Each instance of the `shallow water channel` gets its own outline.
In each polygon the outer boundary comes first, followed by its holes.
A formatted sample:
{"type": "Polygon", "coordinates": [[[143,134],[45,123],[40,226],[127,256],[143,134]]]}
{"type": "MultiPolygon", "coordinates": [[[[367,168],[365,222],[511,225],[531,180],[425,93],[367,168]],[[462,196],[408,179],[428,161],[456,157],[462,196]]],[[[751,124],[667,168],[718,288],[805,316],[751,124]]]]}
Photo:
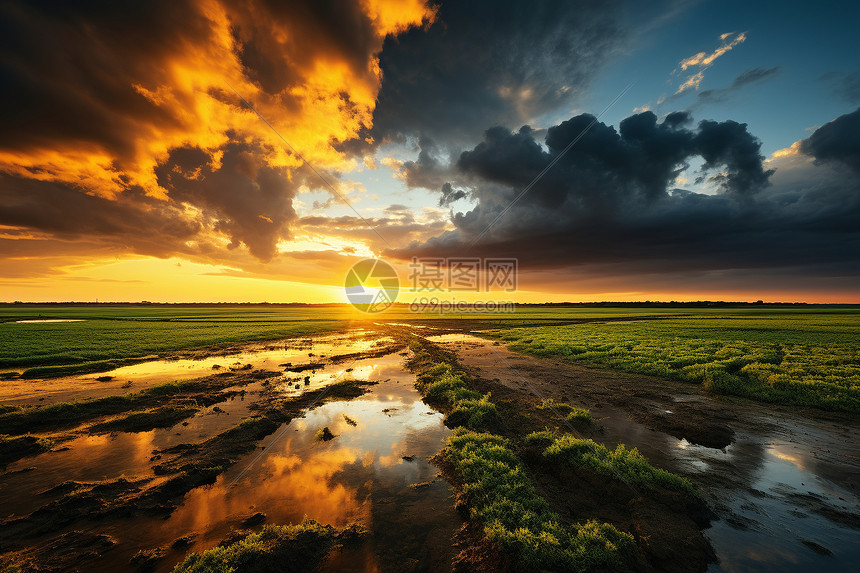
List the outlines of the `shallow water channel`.
{"type": "MultiPolygon", "coordinates": [[[[248,517],[262,511],[268,524],[299,523],[305,516],[339,528],[358,521],[369,531],[365,542],[354,548],[330,554],[322,569],[330,571],[437,571],[449,569],[452,556],[451,538],[463,522],[454,509],[453,491],[427,459],[439,451],[450,432],[443,424],[441,414],[424,405],[414,387],[414,376],[404,369],[405,353],[391,353],[372,358],[337,360],[337,356],[373,350],[383,338],[362,333],[289,344],[273,350],[272,345],[238,355],[208,357],[195,361],[155,361],[126,369],[121,376],[141,385],[163,375],[172,380],[212,373],[212,365],[236,362],[266,368],[324,362],[322,366],[302,372],[284,372],[269,379],[268,390],[290,395],[316,391],[335,381],[347,378],[379,382],[357,399],[324,403],[281,427],[258,444],[258,448],[220,475],[214,484],[193,489],[167,519],[144,517],[78,522],[67,528],[109,534],[119,542],[100,559],[83,567],[88,571],[133,570],[128,561],[139,550],[166,548],[166,557],[159,562],[157,571],[168,571],[190,551],[202,551],[217,544],[248,517]],[[177,538],[193,535],[192,547],[178,551],[169,548],[177,538]],[[314,440],[316,431],[327,426],[336,437],[326,442],[314,440]]],[[[0,519],[28,514],[58,496],[45,491],[69,479],[82,482],[153,477],[153,451],[183,443],[198,443],[230,428],[250,413],[248,408],[263,392],[262,381],[244,385],[245,394],[208,407],[175,427],[138,433],[82,434],[50,452],[15,462],[0,477],[0,519]]]]}

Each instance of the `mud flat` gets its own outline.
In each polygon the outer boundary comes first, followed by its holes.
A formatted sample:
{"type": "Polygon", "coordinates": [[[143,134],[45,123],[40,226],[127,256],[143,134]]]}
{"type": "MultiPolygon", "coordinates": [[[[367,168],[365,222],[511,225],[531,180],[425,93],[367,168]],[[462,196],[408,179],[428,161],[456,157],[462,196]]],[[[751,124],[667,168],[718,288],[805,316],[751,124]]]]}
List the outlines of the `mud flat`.
{"type": "Polygon", "coordinates": [[[441,414],[424,404],[414,387],[415,377],[404,369],[404,348],[382,334],[363,331],[294,342],[285,346],[260,345],[237,352],[189,359],[202,367],[183,370],[185,359],[137,365],[136,374],[124,373],[147,396],[166,378],[180,381],[174,392],[155,391],[157,403],[132,401],[132,410],[101,414],[93,407],[78,422],[37,434],[52,441],[52,449],[9,463],[0,475],[0,559],[28,571],[169,571],[186,557],[238,539],[267,525],[300,524],[307,518],[345,532],[357,527],[364,532],[355,543],[339,544],[321,559],[320,571],[443,571],[449,569],[455,552],[451,540],[464,521],[454,509],[454,492],[430,460],[450,433],[441,414]],[[117,430],[135,413],[153,413],[187,403],[186,417],[165,427],[130,426],[128,431],[117,430]],[[325,442],[314,439],[319,430],[328,427],[333,437],[325,442]],[[315,363],[313,368],[295,372],[296,365],[315,363]],[[211,362],[226,366],[213,372],[211,362]]]}

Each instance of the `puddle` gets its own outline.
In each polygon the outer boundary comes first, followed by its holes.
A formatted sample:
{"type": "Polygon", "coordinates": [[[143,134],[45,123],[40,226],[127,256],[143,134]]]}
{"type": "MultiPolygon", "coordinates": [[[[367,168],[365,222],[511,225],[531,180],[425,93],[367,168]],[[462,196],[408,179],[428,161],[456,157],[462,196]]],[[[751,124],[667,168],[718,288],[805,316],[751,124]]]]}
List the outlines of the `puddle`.
{"type": "Polygon", "coordinates": [[[449,432],[438,413],[431,414],[407,383],[388,382],[376,386],[371,394],[350,402],[335,402],[313,410],[303,419],[296,420],[260,444],[269,448],[264,458],[250,455],[210,487],[195,489],[168,521],[159,524],[159,530],[171,532],[165,543],[188,531],[198,532],[202,538],[193,549],[200,551],[222,539],[231,524],[257,511],[263,511],[271,523],[298,522],[305,516],[339,527],[359,520],[372,532],[367,544],[347,560],[333,559],[329,571],[341,571],[348,561],[354,565],[345,570],[374,571],[384,564],[386,570],[398,570],[397,559],[425,558],[421,564],[429,571],[448,569],[452,557],[451,538],[461,523],[453,508],[453,491],[442,479],[418,488],[409,486],[432,481],[438,470],[426,460],[439,451],[449,432]],[[336,437],[325,444],[314,439],[315,432],[328,426],[336,437]],[[346,416],[356,424],[347,423],[346,416]]]}
{"type": "Polygon", "coordinates": [[[287,363],[295,367],[320,362],[326,362],[340,355],[366,352],[384,347],[393,339],[377,336],[361,328],[342,334],[321,336],[312,338],[294,339],[244,346],[242,350],[220,354],[189,358],[151,360],[98,373],[47,379],[8,380],[0,384],[0,401],[6,404],[38,404],[45,405],[57,402],[88,399],[127,393],[170,382],[207,376],[234,369],[258,369],[282,371],[287,363]]]}
{"type": "Polygon", "coordinates": [[[724,464],[740,467],[738,473],[748,480],[749,488],[718,488],[713,492],[727,506],[718,513],[730,512],[730,517],[716,522],[706,533],[720,558],[720,563],[711,567],[708,571],[794,571],[851,570],[860,560],[860,536],[857,529],[839,522],[841,518],[829,519],[821,513],[856,517],[860,511],[860,499],[848,490],[817,473],[813,453],[800,444],[778,441],[763,446],[757,436],[746,436],[726,449],[724,464]],[[809,546],[809,541],[833,554],[824,556],[809,546]]]}
{"type": "MultiPolygon", "coordinates": [[[[260,442],[257,449],[219,476],[214,484],[191,490],[168,519],[139,516],[131,520],[82,521],[72,526],[115,536],[120,543],[95,562],[86,564],[89,572],[125,570],[137,550],[168,547],[167,557],[159,563],[157,571],[167,572],[190,551],[201,551],[214,546],[256,511],[266,513],[266,523],[299,523],[305,516],[338,527],[358,521],[369,530],[367,541],[354,549],[330,555],[320,570],[369,572],[381,570],[448,571],[454,554],[451,539],[463,522],[454,509],[454,492],[427,460],[441,449],[450,430],[443,425],[443,416],[423,403],[414,388],[414,376],[403,369],[404,355],[390,355],[339,362],[303,372],[288,372],[270,381],[271,389],[287,394],[314,390],[344,377],[380,381],[360,398],[324,404],[291,421],[260,442]],[[179,552],[168,549],[176,539],[194,534],[194,544],[186,551],[179,552]],[[326,443],[315,440],[315,433],[327,426],[336,437],[326,443]],[[300,389],[296,390],[292,379],[300,377],[300,389]]],[[[35,495],[66,480],[88,481],[152,476],[152,451],[179,443],[200,441],[231,427],[245,414],[265,382],[259,381],[244,387],[248,391],[243,402],[237,397],[217,405],[226,412],[211,415],[212,407],[174,428],[133,434],[119,433],[80,437],[66,443],[68,451],[50,452],[15,463],[9,470],[36,467],[30,472],[0,474],[0,517],[29,513],[52,498],[35,495]]],[[[356,352],[353,346],[332,341],[313,345],[313,354],[356,352]]],[[[283,363],[283,347],[266,359],[283,363]]],[[[376,339],[362,343],[372,350],[376,339]]]]}
{"type": "MultiPolygon", "coordinates": [[[[631,419],[624,409],[604,404],[590,409],[600,428],[593,438],[612,448],[620,442],[639,449],[651,461],[692,478],[720,519],[704,532],[720,561],[709,568],[711,572],[769,571],[792,572],[852,570],[860,560],[860,458],[858,430],[787,415],[769,416],[765,406],[732,406],[737,417],[734,442],[722,450],[705,447],[653,430],[631,419]],[[809,546],[811,542],[833,553],[827,557],[809,546]]],[[[512,353],[504,346],[487,347],[494,342],[463,334],[445,334],[427,338],[457,351],[463,363],[479,369],[482,376],[518,389],[527,388],[520,376],[530,379],[529,372],[541,372],[545,381],[553,380],[559,367],[527,356],[512,353]],[[517,370],[511,372],[505,362],[517,370]],[[495,354],[502,353],[504,362],[495,354]]],[[[691,405],[713,403],[709,397],[688,392],[669,397],[674,403],[691,405]]],[[[541,380],[529,380],[539,387],[541,380]]]]}
{"type": "Polygon", "coordinates": [[[57,445],[54,450],[20,460],[8,466],[5,473],[0,475],[0,519],[13,515],[26,515],[53,498],[40,495],[50,488],[64,481],[93,482],[126,478],[154,477],[151,458],[154,451],[183,443],[198,443],[229,429],[249,414],[249,406],[258,396],[260,383],[245,386],[246,396],[237,396],[202,409],[197,414],[169,428],[134,433],[110,432],[82,436],[57,445]]]}

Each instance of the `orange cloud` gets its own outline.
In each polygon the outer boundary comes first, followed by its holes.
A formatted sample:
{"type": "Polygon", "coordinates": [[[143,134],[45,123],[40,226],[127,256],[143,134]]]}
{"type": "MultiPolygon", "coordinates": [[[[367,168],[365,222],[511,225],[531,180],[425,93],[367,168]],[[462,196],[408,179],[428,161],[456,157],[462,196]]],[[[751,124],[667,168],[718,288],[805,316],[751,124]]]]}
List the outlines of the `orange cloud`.
{"type": "Polygon", "coordinates": [[[679,87],[674,95],[679,95],[691,90],[697,90],[704,79],[704,71],[713,65],[717,59],[737,46],[746,40],[746,31],[739,34],[731,33],[721,34],[720,39],[723,44],[711,53],[700,52],[681,61],[679,65],[681,70],[685,71],[691,68],[698,68],[697,72],[689,76],[679,87]]]}
{"type": "Polygon", "coordinates": [[[350,170],[355,161],[335,148],[370,128],[382,77],[377,56],[386,37],[432,21],[435,13],[421,1],[398,2],[375,0],[329,8],[315,3],[270,4],[261,0],[160,0],[129,10],[119,7],[48,9],[22,2],[3,7],[3,17],[22,32],[9,63],[9,89],[20,95],[15,120],[0,140],[0,223],[71,240],[108,241],[118,252],[233,259],[231,251],[244,244],[258,259],[272,258],[279,240],[290,238],[289,225],[296,216],[290,204],[299,185],[321,186],[300,169],[302,162],[264,122],[245,106],[237,92],[254,106],[288,142],[318,169],[350,170]],[[178,161],[179,153],[201,155],[190,163],[178,161]],[[42,202],[20,199],[35,192],[42,202]]]}

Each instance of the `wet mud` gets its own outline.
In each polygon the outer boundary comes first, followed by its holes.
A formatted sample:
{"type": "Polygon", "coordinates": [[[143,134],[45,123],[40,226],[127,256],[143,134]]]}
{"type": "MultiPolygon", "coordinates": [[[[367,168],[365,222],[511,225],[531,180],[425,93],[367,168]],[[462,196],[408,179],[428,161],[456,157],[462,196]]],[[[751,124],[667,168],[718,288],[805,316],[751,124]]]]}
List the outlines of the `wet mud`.
{"type": "MultiPolygon", "coordinates": [[[[860,559],[860,461],[860,424],[849,415],[755,403],[741,399],[709,396],[694,385],[609,370],[590,368],[564,361],[519,355],[499,343],[466,334],[432,335],[428,338],[456,354],[460,363],[482,383],[482,389],[511,404],[535,404],[548,397],[591,409],[594,424],[572,428],[543,410],[512,406],[507,416],[528,427],[544,424],[575,432],[612,447],[620,442],[639,449],[652,463],[692,479],[715,517],[703,534],[715,552],[716,561],[708,566],[708,571],[838,571],[851,569],[860,559]]],[[[565,477],[546,487],[565,488],[565,477]]],[[[601,483],[589,486],[600,492],[601,483]]],[[[660,536],[659,526],[650,534],[660,536]]]]}

